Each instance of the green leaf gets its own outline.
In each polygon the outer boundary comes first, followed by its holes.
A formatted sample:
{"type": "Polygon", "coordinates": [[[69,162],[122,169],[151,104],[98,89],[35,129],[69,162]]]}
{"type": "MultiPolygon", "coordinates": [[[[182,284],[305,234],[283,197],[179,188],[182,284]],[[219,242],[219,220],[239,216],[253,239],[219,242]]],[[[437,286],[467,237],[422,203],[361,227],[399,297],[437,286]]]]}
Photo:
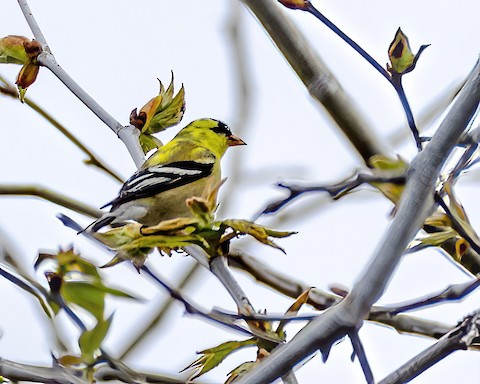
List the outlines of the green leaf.
{"type": "Polygon", "coordinates": [[[457,233],[452,229],[446,228],[442,231],[432,233],[427,235],[421,239],[415,240],[409,245],[407,249],[409,253],[418,251],[425,248],[433,246],[440,247],[444,243],[449,240],[456,237],[457,233]]]}
{"type": "Polygon", "coordinates": [[[0,39],[0,63],[25,64],[28,59],[28,56],[26,52],[24,47],[24,43],[31,42],[31,40],[23,36],[10,35],[0,39]]]}
{"type": "Polygon", "coordinates": [[[141,133],[139,139],[144,154],[146,154],[150,151],[154,149],[160,148],[163,144],[159,139],[149,134],[143,133],[141,133]]]}
{"type": "Polygon", "coordinates": [[[82,360],[87,364],[92,364],[95,360],[95,353],[99,350],[102,343],[107,334],[112,321],[113,315],[107,320],[100,319],[97,324],[93,329],[86,331],[80,336],[79,341],[79,345],[82,355],[82,360]]]}
{"type": "Polygon", "coordinates": [[[113,295],[119,297],[138,300],[137,298],[127,293],[117,289],[106,286],[100,279],[94,279],[81,281],[77,280],[71,280],[67,278],[64,281],[59,291],[66,302],[78,305],[89,312],[98,320],[103,319],[104,315],[105,298],[106,294],[113,295]]]}
{"type": "MultiPolygon", "coordinates": [[[[165,130],[165,129],[177,124],[182,120],[185,110],[185,91],[182,83],[181,89],[174,98],[166,103],[164,99],[149,123],[144,130],[145,133],[156,133],[165,130]]],[[[167,94],[170,89],[173,93],[173,76],[172,78],[172,82],[167,90],[167,94]]]]}
{"type": "MultiPolygon", "coordinates": [[[[369,160],[369,164],[372,168],[373,174],[380,177],[396,177],[405,175],[408,168],[408,164],[404,160],[399,157],[395,159],[390,158],[380,155],[374,155],[369,160]]],[[[404,185],[400,184],[384,182],[372,182],[369,184],[376,188],[386,197],[396,205],[399,201],[404,189],[404,185]]]]}
{"type": "Polygon", "coordinates": [[[56,254],[40,253],[34,265],[35,269],[46,260],[53,260],[57,262],[57,269],[56,273],[62,277],[71,272],[78,272],[82,274],[96,278],[100,278],[100,276],[96,266],[92,263],[74,252],[73,247],[65,251],[61,251],[56,254]]]}
{"type": "Polygon", "coordinates": [[[375,155],[370,157],[368,161],[369,165],[373,168],[377,170],[388,171],[395,171],[395,174],[401,174],[405,172],[408,168],[408,164],[404,160],[399,157],[393,159],[382,155],[375,155]]]}
{"type": "Polygon", "coordinates": [[[130,115],[130,123],[142,131],[141,133],[149,135],[157,133],[179,123],[183,117],[185,109],[185,91],[183,85],[175,97],[173,97],[174,91],[174,77],[172,71],[172,78],[169,86],[166,91],[160,79],[160,90],[158,95],[151,99],[142,107],[138,113],[135,108],[130,115]]]}
{"type": "Polygon", "coordinates": [[[278,231],[272,230],[260,225],[244,220],[231,219],[233,220],[225,220],[221,223],[233,229],[237,234],[244,235],[249,235],[253,237],[258,241],[262,243],[270,246],[285,252],[285,251],[271,240],[270,237],[279,238],[287,237],[291,235],[297,233],[290,231],[278,231]]]}
{"type": "Polygon", "coordinates": [[[397,74],[401,75],[412,71],[415,67],[416,63],[424,49],[430,45],[422,45],[416,55],[412,53],[407,36],[402,31],[399,27],[394,38],[388,49],[388,54],[391,65],[387,65],[387,70],[393,75],[397,74]]]}
{"type": "Polygon", "coordinates": [[[256,345],[256,339],[248,339],[243,341],[229,341],[221,344],[215,347],[198,352],[201,356],[188,366],[181,371],[182,372],[188,369],[193,369],[197,370],[188,380],[194,380],[217,366],[230,354],[242,348],[254,345],[256,345]]]}
{"type": "Polygon", "coordinates": [[[85,282],[67,281],[64,281],[60,289],[60,293],[67,304],[74,304],[79,306],[93,315],[99,322],[104,318],[105,296],[107,294],[90,283],[85,282]]]}

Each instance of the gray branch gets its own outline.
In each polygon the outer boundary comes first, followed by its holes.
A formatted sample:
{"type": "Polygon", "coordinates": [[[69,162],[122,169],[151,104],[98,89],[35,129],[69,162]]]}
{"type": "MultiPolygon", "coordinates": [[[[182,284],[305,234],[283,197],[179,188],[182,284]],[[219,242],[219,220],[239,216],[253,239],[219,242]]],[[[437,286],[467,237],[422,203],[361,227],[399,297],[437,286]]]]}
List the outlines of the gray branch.
{"type": "Polygon", "coordinates": [[[449,333],[445,335],[433,345],[420,353],[395,371],[380,382],[379,384],[398,384],[408,382],[450,354],[458,350],[466,350],[476,340],[480,337],[480,313],[478,310],[475,314],[466,317],[459,325],[452,329],[449,333]]]}
{"type": "Polygon", "coordinates": [[[71,78],[68,74],[56,61],[48,46],[47,42],[30,9],[27,0],[17,0],[26,20],[30,27],[36,39],[40,42],[43,50],[37,58],[38,63],[47,68],[81,101],[123,141],[138,169],[143,164],[145,158],[138,139],[139,135],[139,131],[133,125],[124,126],[117,121],[71,78]]]}
{"type": "MultiPolygon", "coordinates": [[[[228,259],[230,266],[240,269],[248,273],[258,281],[294,299],[312,286],[296,280],[291,277],[274,270],[253,257],[240,253],[235,252],[230,254],[228,259]]],[[[395,328],[396,332],[430,337],[438,339],[451,330],[451,325],[444,324],[406,315],[396,315],[386,312],[384,307],[377,307],[373,306],[368,318],[369,321],[376,322],[395,328]]],[[[341,297],[328,292],[323,291],[317,288],[310,289],[310,291],[307,303],[319,310],[324,310],[337,304],[341,301],[341,297]]]]}
{"type": "Polygon", "coordinates": [[[60,366],[46,367],[36,366],[24,364],[21,364],[0,358],[0,375],[14,381],[24,381],[54,384],[87,384],[88,382],[82,379],[66,369],[60,366]]]}
{"type": "Polygon", "coordinates": [[[372,305],[381,297],[399,262],[407,245],[422,226],[433,207],[433,197],[437,178],[443,164],[477,110],[480,100],[480,61],[477,62],[464,88],[460,92],[456,100],[427,147],[417,155],[410,167],[408,180],[395,217],[373,256],[351,291],[343,301],[311,322],[303,329],[287,344],[279,347],[238,382],[242,384],[250,384],[269,383],[281,376],[306,357],[320,349],[324,352],[328,351],[334,342],[345,336],[349,331],[360,326],[363,320],[368,314],[372,305]]]}
{"type": "Polygon", "coordinates": [[[379,141],[370,129],[369,124],[361,113],[355,101],[345,91],[318,54],[300,31],[287,15],[282,7],[272,0],[242,0],[257,18],[306,87],[313,98],[323,106],[366,162],[371,156],[379,154],[385,155],[389,154],[386,144],[379,141]]]}

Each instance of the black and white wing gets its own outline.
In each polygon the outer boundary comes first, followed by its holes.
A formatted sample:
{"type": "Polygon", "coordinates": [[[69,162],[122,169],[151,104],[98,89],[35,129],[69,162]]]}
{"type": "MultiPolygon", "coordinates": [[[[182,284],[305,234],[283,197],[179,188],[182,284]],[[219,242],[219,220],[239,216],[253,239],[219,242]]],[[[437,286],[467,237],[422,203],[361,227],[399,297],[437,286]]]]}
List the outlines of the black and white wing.
{"type": "Polygon", "coordinates": [[[165,191],[185,185],[209,176],[212,172],[215,161],[214,158],[202,162],[196,161],[179,161],[161,165],[152,166],[138,172],[126,181],[119,193],[118,197],[109,203],[103,206],[102,208],[112,205],[112,210],[120,205],[133,200],[150,197],[165,191]]]}

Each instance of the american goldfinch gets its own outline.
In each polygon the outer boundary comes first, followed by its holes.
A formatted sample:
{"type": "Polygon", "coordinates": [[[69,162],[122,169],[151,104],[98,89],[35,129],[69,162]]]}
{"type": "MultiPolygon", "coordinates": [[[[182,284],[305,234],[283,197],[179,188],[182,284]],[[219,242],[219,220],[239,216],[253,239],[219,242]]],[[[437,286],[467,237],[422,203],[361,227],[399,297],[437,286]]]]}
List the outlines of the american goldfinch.
{"type": "Polygon", "coordinates": [[[86,230],[97,231],[108,224],[121,224],[128,220],[133,220],[148,226],[155,225],[164,220],[182,217],[190,217],[191,213],[186,204],[186,199],[193,196],[201,196],[207,186],[212,186],[221,180],[220,160],[229,146],[245,145],[244,141],[233,135],[228,126],[217,120],[205,118],[194,121],[181,130],[170,142],[160,148],[145,162],[141,168],[126,181],[116,198],[101,208],[111,206],[111,210],[100,218],[88,226],[86,230]]]}

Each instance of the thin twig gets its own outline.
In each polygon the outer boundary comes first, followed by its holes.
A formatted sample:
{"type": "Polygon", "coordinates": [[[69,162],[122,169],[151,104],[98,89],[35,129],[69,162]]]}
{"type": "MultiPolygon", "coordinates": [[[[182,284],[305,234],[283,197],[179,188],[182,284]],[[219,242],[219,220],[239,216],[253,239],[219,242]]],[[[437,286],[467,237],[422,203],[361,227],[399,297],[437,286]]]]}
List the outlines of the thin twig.
{"type": "MultiPolygon", "coordinates": [[[[120,360],[124,359],[142,343],[154,329],[158,329],[166,318],[165,316],[177,300],[170,295],[163,304],[157,308],[156,312],[152,318],[148,321],[146,321],[142,324],[140,330],[138,324],[135,324],[134,331],[128,331],[124,333],[127,335],[136,334],[127,345],[123,349],[123,350],[117,353],[120,360]]],[[[178,284],[178,289],[181,290],[185,288],[198,274],[201,270],[200,265],[196,262],[191,266],[189,266],[178,284]]]]}
{"type": "Polygon", "coordinates": [[[68,74],[56,61],[48,46],[47,42],[40,29],[28,5],[27,0],[18,0],[21,9],[36,39],[41,43],[43,50],[37,57],[37,62],[48,69],[78,98],[102,121],[120,138],[127,148],[138,169],[143,163],[145,158],[138,139],[140,133],[138,129],[131,125],[127,126],[123,126],[116,120],[74,81],[68,74]]]}
{"type": "Polygon", "coordinates": [[[469,79],[427,147],[417,155],[412,163],[404,192],[399,203],[397,212],[387,232],[381,241],[368,266],[361,275],[351,291],[343,301],[308,324],[288,343],[278,347],[238,381],[242,384],[254,384],[271,382],[286,373],[296,364],[320,348],[324,350],[329,348],[339,339],[349,332],[357,328],[369,312],[372,306],[382,295],[407,245],[422,226],[433,206],[433,198],[435,185],[442,166],[471,120],[480,102],[480,59],[470,74],[469,79]]]}
{"type": "Polygon", "coordinates": [[[102,211],[99,210],[79,201],[66,196],[42,186],[30,185],[0,185],[0,195],[27,196],[32,196],[39,197],[46,200],[90,217],[97,218],[102,215],[102,211]]]}
{"type": "Polygon", "coordinates": [[[350,178],[344,181],[331,185],[322,185],[304,186],[292,184],[288,184],[283,182],[276,185],[289,191],[289,196],[266,205],[268,206],[258,215],[274,213],[305,193],[318,192],[327,192],[333,199],[337,199],[361,185],[367,183],[389,183],[403,185],[406,180],[405,176],[400,176],[386,177],[363,173],[358,173],[354,179],[350,178]]]}
{"type": "Polygon", "coordinates": [[[408,124],[412,132],[418,151],[422,151],[422,141],[412,113],[411,108],[405,93],[402,83],[402,75],[396,74],[391,77],[391,83],[395,89],[401,102],[404,109],[408,124]]]}
{"type": "MultiPolygon", "coordinates": [[[[48,112],[28,97],[24,97],[23,101],[31,108],[45,119],[58,130],[78,148],[88,156],[88,160],[85,160],[85,163],[96,167],[103,171],[123,184],[124,180],[102,161],[89,149],[71,132],[48,112]]],[[[4,87],[0,86],[0,93],[18,99],[18,92],[14,86],[1,76],[0,77],[0,81],[5,85],[4,87]]]]}
{"type": "Polygon", "coordinates": [[[50,52],[48,45],[46,40],[29,7],[27,0],[18,0],[19,5],[30,28],[35,38],[42,46],[43,50],[50,52]]]}
{"type": "MultiPolygon", "coordinates": [[[[422,151],[422,143],[414,119],[413,115],[401,83],[401,79],[404,73],[395,73],[392,75],[384,68],[370,55],[353,40],[325,16],[308,0],[301,2],[294,2],[291,4],[287,1],[285,2],[280,0],[281,3],[290,8],[308,12],[319,20],[344,41],[358,53],[382,75],[395,89],[404,109],[408,123],[416,142],[418,150],[422,151]]],[[[429,45],[422,45],[419,50],[409,71],[413,70],[416,62],[422,52],[429,45]]]]}
{"type": "MultiPolygon", "coordinates": [[[[132,375],[128,374],[123,371],[106,366],[101,366],[96,369],[94,375],[95,379],[99,382],[103,382],[110,381],[119,382],[132,383],[132,375]]],[[[169,377],[165,375],[157,374],[145,373],[141,373],[137,372],[137,376],[144,379],[143,383],[170,384],[184,384],[186,380],[182,380],[169,377]]]]}
{"type": "Polygon", "coordinates": [[[378,384],[398,384],[407,382],[413,379],[429,368],[457,350],[465,350],[480,337],[480,315],[478,310],[476,313],[466,317],[462,322],[439,340],[435,344],[423,351],[385,378],[378,384]]]}
{"type": "MultiPolygon", "coordinates": [[[[442,115],[449,106],[465,83],[465,79],[460,81],[457,81],[447,87],[446,89],[442,90],[440,95],[439,95],[417,114],[416,122],[419,132],[442,115]]],[[[407,136],[407,132],[403,125],[394,130],[392,134],[387,135],[387,141],[397,149],[403,143],[405,138],[411,136],[407,136]]]]}
{"type": "MultiPolygon", "coordinates": [[[[404,91],[401,81],[403,74],[394,73],[394,75],[390,75],[385,68],[384,68],[371,56],[327,18],[307,0],[307,6],[302,9],[310,13],[323,23],[349,45],[380,73],[395,89],[403,107],[407,118],[407,121],[414,137],[418,150],[422,151],[422,142],[419,135],[412,112],[404,91]]],[[[428,45],[422,45],[415,58],[415,63],[422,52],[428,45]]]]}
{"type": "MultiPolygon", "coordinates": [[[[303,292],[312,286],[298,281],[275,270],[252,257],[241,253],[235,252],[229,256],[229,264],[233,267],[238,268],[248,273],[259,282],[265,284],[269,287],[292,298],[296,298],[303,292]]],[[[389,314],[385,312],[383,307],[373,307],[368,317],[369,321],[377,322],[391,327],[400,333],[425,336],[438,339],[452,328],[448,325],[439,323],[418,318],[411,316],[389,314]]],[[[317,309],[322,310],[329,308],[337,304],[341,301],[340,297],[316,288],[310,289],[307,303],[317,309]]]]}
{"type": "Polygon", "coordinates": [[[361,112],[356,102],[348,95],[303,34],[280,7],[272,1],[242,0],[258,19],[281,52],[309,91],[313,99],[323,105],[332,118],[350,141],[366,163],[374,155],[380,154],[387,156],[390,152],[385,143],[380,141],[371,129],[365,117],[361,112]]]}
{"type": "Polygon", "coordinates": [[[354,356],[353,354],[352,357],[357,356],[363,371],[367,384],[373,384],[374,380],[373,373],[371,369],[367,359],[365,350],[359,336],[358,331],[353,331],[348,334],[351,341],[354,352],[354,356]]]}
{"type": "Polygon", "coordinates": [[[385,312],[391,315],[395,315],[399,313],[414,310],[433,305],[446,301],[461,300],[480,286],[480,279],[475,279],[466,283],[454,284],[439,292],[432,294],[420,299],[412,300],[408,302],[391,306],[385,306],[385,312]]]}
{"type": "Polygon", "coordinates": [[[255,313],[254,309],[248,298],[232,275],[228,269],[227,262],[226,258],[222,256],[217,256],[210,261],[210,269],[213,274],[217,277],[227,290],[236,303],[240,314],[245,315],[251,315],[255,313]]]}
{"type": "Polygon", "coordinates": [[[178,291],[172,288],[167,284],[147,267],[148,266],[143,265],[140,269],[143,271],[157,283],[167,290],[170,296],[184,305],[186,312],[190,313],[225,326],[232,329],[249,336],[253,336],[253,334],[247,330],[237,325],[232,323],[229,319],[225,320],[221,315],[209,314],[207,312],[200,309],[189,301],[184,298],[178,291]]]}
{"type": "Polygon", "coordinates": [[[35,365],[22,364],[4,359],[0,357],[0,375],[13,381],[23,381],[44,383],[53,384],[88,384],[88,382],[77,376],[75,372],[58,365],[51,367],[33,366],[35,365]]]}

